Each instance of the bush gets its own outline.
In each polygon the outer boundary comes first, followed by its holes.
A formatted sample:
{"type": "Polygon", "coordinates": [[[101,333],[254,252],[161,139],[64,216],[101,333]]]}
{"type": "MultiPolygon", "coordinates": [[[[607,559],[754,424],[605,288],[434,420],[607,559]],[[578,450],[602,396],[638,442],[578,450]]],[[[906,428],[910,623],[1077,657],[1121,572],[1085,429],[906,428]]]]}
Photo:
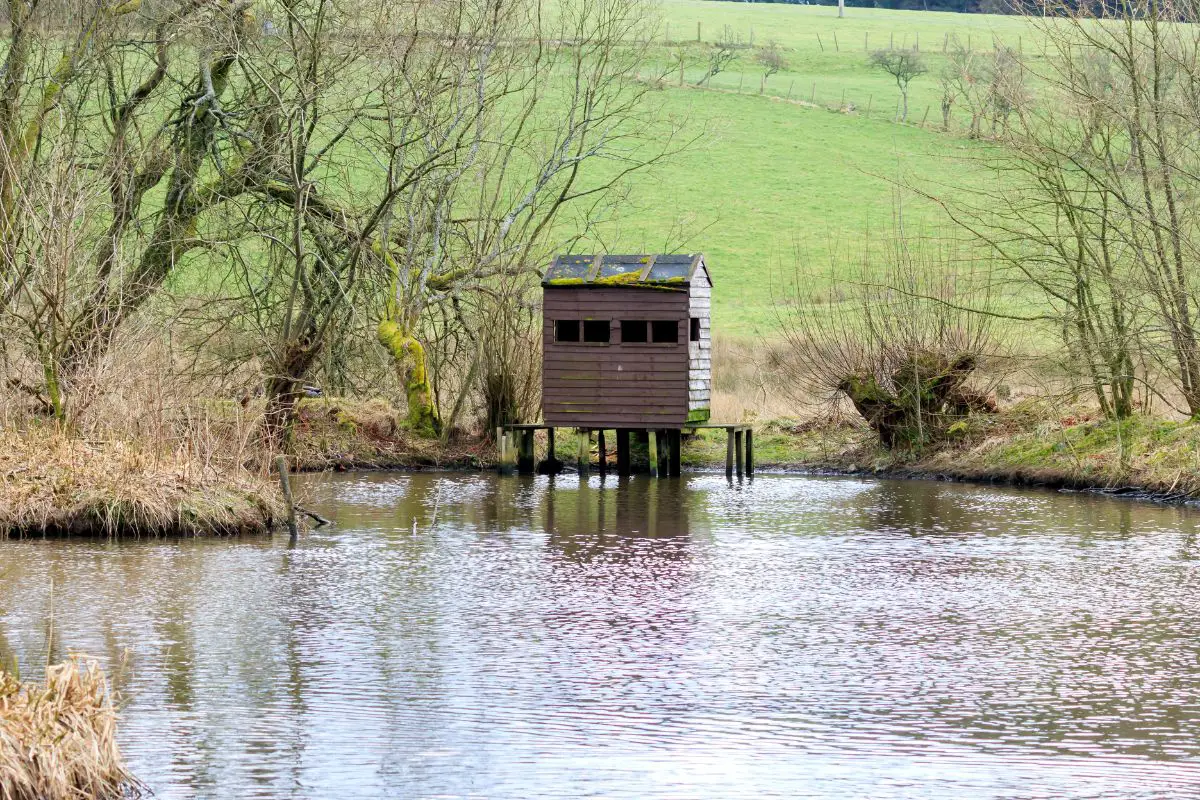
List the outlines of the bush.
{"type": "Polygon", "coordinates": [[[818,278],[798,266],[793,292],[781,305],[780,321],[790,356],[778,365],[801,396],[834,400],[846,397],[886,447],[915,449],[946,437],[948,428],[974,411],[995,411],[989,392],[967,385],[981,367],[1000,352],[987,309],[988,293],[971,292],[953,254],[922,242],[895,240],[881,253],[868,252],[856,265],[835,259],[830,285],[831,302],[813,305],[810,288],[818,278]],[[971,297],[977,305],[969,307],[963,297],[971,297]]]}

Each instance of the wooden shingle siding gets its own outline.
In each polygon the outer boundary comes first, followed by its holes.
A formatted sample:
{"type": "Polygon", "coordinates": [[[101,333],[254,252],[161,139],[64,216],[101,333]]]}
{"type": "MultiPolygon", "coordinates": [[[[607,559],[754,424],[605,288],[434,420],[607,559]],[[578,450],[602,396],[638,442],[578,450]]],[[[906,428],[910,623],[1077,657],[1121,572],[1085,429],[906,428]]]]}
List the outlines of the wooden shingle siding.
{"type": "Polygon", "coordinates": [[[688,407],[690,412],[711,408],[711,283],[705,266],[701,266],[696,272],[689,288],[689,317],[699,318],[700,340],[696,342],[689,342],[689,390],[688,407]]]}

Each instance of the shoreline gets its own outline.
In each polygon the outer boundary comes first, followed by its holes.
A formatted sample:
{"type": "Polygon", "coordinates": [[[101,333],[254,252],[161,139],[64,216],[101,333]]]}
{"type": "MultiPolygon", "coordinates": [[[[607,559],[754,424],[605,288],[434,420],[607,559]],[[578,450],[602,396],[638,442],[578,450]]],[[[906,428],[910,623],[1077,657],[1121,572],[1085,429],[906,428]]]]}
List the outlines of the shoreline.
{"type": "MultiPolygon", "coordinates": [[[[1048,413],[1028,402],[996,414],[973,416],[954,438],[919,452],[887,452],[860,423],[831,418],[805,421],[777,420],[755,423],[756,471],[903,480],[928,480],[1075,492],[1183,506],[1200,502],[1200,422],[1136,417],[1119,422],[1089,417],[1086,411],[1048,413]]],[[[285,505],[275,475],[243,466],[218,468],[178,453],[163,455],[133,442],[86,442],[49,431],[0,431],[0,533],[8,538],[71,536],[118,538],[212,536],[269,533],[286,520],[285,505]]],[[[337,471],[430,471],[479,472],[496,468],[495,446],[478,436],[446,442],[410,437],[386,404],[325,400],[310,404],[287,462],[294,473],[337,471]]],[[[723,472],[726,447],[722,431],[703,430],[685,440],[681,458],[684,469],[723,472]]],[[[561,438],[557,458],[569,465],[572,445],[561,438]]],[[[544,440],[537,449],[544,458],[544,440]]]]}

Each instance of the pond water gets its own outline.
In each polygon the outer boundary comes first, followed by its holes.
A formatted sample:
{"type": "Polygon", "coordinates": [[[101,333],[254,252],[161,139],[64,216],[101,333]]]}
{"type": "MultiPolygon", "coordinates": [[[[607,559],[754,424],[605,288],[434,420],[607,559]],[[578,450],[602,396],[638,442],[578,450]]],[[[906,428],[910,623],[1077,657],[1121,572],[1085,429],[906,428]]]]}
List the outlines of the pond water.
{"type": "Polygon", "coordinates": [[[668,482],[496,477],[489,475],[363,473],[305,477],[307,503],[337,523],[289,545],[287,538],[156,542],[0,541],[0,658],[17,659],[27,675],[72,650],[102,659],[125,699],[121,736],[128,761],[160,798],[760,798],[1151,798],[1200,796],[1200,512],[1086,496],[928,483],[763,475],[743,484],[704,474],[668,482]]]}

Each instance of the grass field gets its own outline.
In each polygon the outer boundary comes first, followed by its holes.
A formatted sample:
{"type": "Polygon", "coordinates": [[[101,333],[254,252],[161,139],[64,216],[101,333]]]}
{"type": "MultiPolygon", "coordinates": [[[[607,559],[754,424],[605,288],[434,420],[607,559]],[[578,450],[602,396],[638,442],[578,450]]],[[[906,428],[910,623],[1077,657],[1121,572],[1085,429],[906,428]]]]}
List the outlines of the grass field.
{"type": "Polygon", "coordinates": [[[897,193],[894,182],[902,178],[938,187],[985,188],[997,179],[976,164],[980,145],[940,130],[938,72],[942,65],[941,47],[949,35],[989,50],[994,39],[1030,52],[1035,34],[1017,17],[849,8],[839,21],[835,7],[678,0],[663,0],[660,37],[695,40],[697,21],[704,41],[713,41],[726,26],[748,43],[752,28],[755,45],[772,38],[786,48],[789,69],[770,78],[767,97],[758,95],[759,71],[749,55],[711,82],[718,92],[689,87],[703,72],[689,71],[681,88],[675,76],[664,85],[663,113],[688,118],[692,130],[708,130],[701,145],[634,183],[627,212],[600,227],[597,246],[613,251],[699,250],[708,254],[715,277],[714,310],[716,329],[742,337],[770,329],[775,323],[771,308],[780,279],[790,279],[796,259],[826,259],[830,246],[854,252],[870,236],[883,236],[891,229],[898,198],[902,199],[907,229],[939,233],[950,230],[937,207],[897,193]],[[869,68],[864,36],[869,48],[920,45],[931,72],[913,81],[908,125],[893,122],[899,92],[890,77],[869,68]],[[841,111],[843,91],[854,112],[841,111]],[[926,127],[920,125],[927,105],[932,107],[926,127]],[[815,87],[817,107],[806,105],[815,87]]]}

